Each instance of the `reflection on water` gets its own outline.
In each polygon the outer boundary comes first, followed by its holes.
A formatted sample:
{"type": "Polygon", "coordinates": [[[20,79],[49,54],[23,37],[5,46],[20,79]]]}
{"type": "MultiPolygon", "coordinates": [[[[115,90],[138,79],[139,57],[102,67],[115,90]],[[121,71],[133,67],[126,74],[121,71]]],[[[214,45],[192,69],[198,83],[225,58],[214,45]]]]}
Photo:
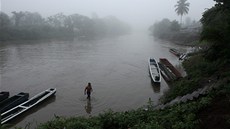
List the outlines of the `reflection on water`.
{"type": "Polygon", "coordinates": [[[85,110],[87,114],[91,115],[92,109],[91,100],[89,99],[87,99],[87,102],[85,106],[85,110]]]}
{"type": "Polygon", "coordinates": [[[148,61],[149,57],[160,58],[167,58],[173,65],[178,64],[178,59],[170,53],[168,48],[174,48],[178,46],[162,41],[157,41],[145,33],[134,33],[121,37],[104,39],[100,40],[84,41],[72,40],[74,41],[36,41],[32,42],[28,41],[17,42],[0,46],[0,61],[1,83],[0,90],[10,91],[11,94],[16,94],[20,92],[28,92],[32,96],[45,89],[53,87],[57,89],[56,100],[44,107],[38,109],[22,119],[17,125],[22,126],[34,119],[39,123],[52,119],[55,113],[58,116],[82,116],[87,114],[96,115],[108,109],[111,109],[115,111],[122,111],[139,108],[147,103],[149,97],[157,104],[159,97],[163,95],[164,91],[168,89],[168,86],[163,79],[160,86],[151,85],[148,68],[148,61]],[[85,97],[83,93],[84,85],[89,82],[93,83],[94,92],[91,101],[84,101],[85,97]]]}
{"type": "Polygon", "coordinates": [[[154,83],[152,80],[151,82],[153,89],[154,93],[160,93],[160,88],[161,86],[160,85],[162,84],[158,83],[154,83]]]}

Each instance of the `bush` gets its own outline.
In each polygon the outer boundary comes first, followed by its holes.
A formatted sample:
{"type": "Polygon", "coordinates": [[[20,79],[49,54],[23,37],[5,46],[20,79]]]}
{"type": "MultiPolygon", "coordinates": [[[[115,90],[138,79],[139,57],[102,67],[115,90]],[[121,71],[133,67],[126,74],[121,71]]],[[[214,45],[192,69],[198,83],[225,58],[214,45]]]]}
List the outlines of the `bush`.
{"type": "Polygon", "coordinates": [[[202,54],[198,55],[197,55],[190,58],[190,59],[183,62],[183,65],[186,70],[186,73],[187,71],[189,77],[192,78],[197,78],[201,77],[200,78],[212,76],[218,69],[220,64],[219,63],[218,61],[214,62],[212,62],[208,60],[205,59],[202,55],[202,54]]]}
{"type": "Polygon", "coordinates": [[[201,87],[201,85],[199,83],[200,79],[199,78],[195,78],[191,79],[184,78],[180,80],[173,83],[170,89],[166,92],[165,93],[163,99],[162,97],[162,102],[165,103],[166,103],[176,98],[176,97],[185,95],[189,93],[191,93],[197,89],[201,87]]]}
{"type": "Polygon", "coordinates": [[[111,110],[106,111],[98,116],[89,118],[79,117],[66,118],[60,117],[54,119],[39,126],[37,129],[65,129],[63,128],[70,129],[129,129],[127,128],[136,129],[156,129],[154,128],[161,129],[193,129],[198,127],[199,121],[196,116],[197,112],[205,107],[211,103],[211,97],[207,96],[208,97],[201,98],[196,101],[192,101],[187,103],[174,105],[174,106],[166,108],[162,110],[151,110],[153,109],[146,110],[140,109],[123,112],[114,112],[111,110]]]}

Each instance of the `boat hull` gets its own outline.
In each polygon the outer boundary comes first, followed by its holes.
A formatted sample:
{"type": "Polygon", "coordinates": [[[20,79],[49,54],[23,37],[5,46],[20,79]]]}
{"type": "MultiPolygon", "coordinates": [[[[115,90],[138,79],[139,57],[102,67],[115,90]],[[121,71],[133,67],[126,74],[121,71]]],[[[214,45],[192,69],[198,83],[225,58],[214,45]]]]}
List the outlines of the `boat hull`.
{"type": "Polygon", "coordinates": [[[149,61],[149,70],[151,78],[154,83],[160,83],[161,81],[161,75],[159,66],[157,62],[154,58],[150,58],[149,61]]]}
{"type": "Polygon", "coordinates": [[[169,51],[176,56],[179,57],[181,56],[181,54],[178,50],[171,48],[169,51]]]}
{"type": "Polygon", "coordinates": [[[34,107],[40,103],[44,101],[55,94],[56,93],[56,89],[55,88],[51,88],[49,89],[48,89],[36,95],[27,101],[17,106],[16,107],[9,110],[1,114],[1,124],[4,124],[13,119],[21,114],[34,107]]]}
{"type": "Polygon", "coordinates": [[[29,96],[29,95],[28,93],[24,93],[22,92],[9,98],[4,100],[5,101],[0,102],[0,112],[2,113],[22,103],[28,100],[29,96]]]}
{"type": "Polygon", "coordinates": [[[5,92],[0,92],[0,102],[8,98],[9,96],[9,92],[7,92],[3,91],[5,92]]]}

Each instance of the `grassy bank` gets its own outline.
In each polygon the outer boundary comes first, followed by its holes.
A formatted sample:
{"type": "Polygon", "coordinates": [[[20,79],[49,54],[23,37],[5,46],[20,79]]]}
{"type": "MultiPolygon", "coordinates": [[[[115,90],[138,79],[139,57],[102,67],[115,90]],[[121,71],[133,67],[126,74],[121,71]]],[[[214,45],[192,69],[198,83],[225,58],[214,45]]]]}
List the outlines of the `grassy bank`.
{"type": "Polygon", "coordinates": [[[182,96],[186,94],[191,93],[199,88],[201,88],[209,84],[211,80],[212,82],[217,80],[219,75],[216,73],[220,64],[219,61],[213,62],[211,62],[207,60],[204,58],[202,53],[199,53],[191,57],[190,58],[190,59],[183,62],[183,66],[184,66],[186,73],[187,71],[187,75],[186,77],[172,83],[169,91],[165,93],[164,97],[162,98],[162,102],[165,103],[166,103],[172,100],[178,96],[182,96]]]}
{"type": "Polygon", "coordinates": [[[38,129],[64,129],[62,128],[71,129],[129,129],[127,128],[136,129],[165,129],[169,128],[182,129],[190,129],[197,128],[199,124],[199,121],[196,116],[197,112],[207,106],[210,102],[211,99],[209,95],[208,97],[201,98],[196,101],[194,101],[184,104],[178,104],[172,107],[162,110],[153,110],[150,107],[149,110],[145,110],[141,109],[124,112],[118,112],[108,111],[95,117],[89,118],[78,117],[72,118],[56,118],[44,124],[39,126],[38,129]]]}

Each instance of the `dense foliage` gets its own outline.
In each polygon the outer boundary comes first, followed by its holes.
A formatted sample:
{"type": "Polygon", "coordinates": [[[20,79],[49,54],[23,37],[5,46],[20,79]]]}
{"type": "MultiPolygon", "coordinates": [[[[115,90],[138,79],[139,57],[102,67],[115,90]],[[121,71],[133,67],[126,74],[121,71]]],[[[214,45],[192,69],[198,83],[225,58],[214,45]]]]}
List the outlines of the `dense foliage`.
{"type": "Polygon", "coordinates": [[[176,20],[172,21],[171,21],[168,19],[164,19],[159,22],[154,23],[151,27],[150,25],[149,31],[150,30],[153,36],[154,35],[156,37],[160,38],[164,38],[164,36],[169,35],[169,34],[174,32],[178,32],[180,29],[181,28],[179,24],[176,20]]]}
{"type": "Polygon", "coordinates": [[[59,38],[72,38],[76,37],[82,39],[90,39],[99,38],[107,36],[117,36],[125,34],[130,31],[130,26],[125,23],[119,20],[115,16],[111,16],[103,18],[99,18],[95,16],[92,18],[85,16],[77,14],[68,15],[68,16],[61,13],[51,16],[47,18],[43,18],[39,13],[23,12],[12,12],[13,15],[11,17],[4,13],[0,11],[0,41],[11,40],[20,40],[29,39],[31,40],[36,39],[59,38]]]}
{"type": "Polygon", "coordinates": [[[169,40],[169,41],[178,43],[188,45],[194,42],[199,40],[200,36],[200,23],[195,21],[191,22],[190,18],[188,18],[186,19],[186,23],[183,27],[175,20],[171,21],[168,19],[164,19],[159,22],[155,22],[152,26],[150,26],[149,30],[153,36],[160,39],[169,40]]]}
{"type": "Polygon", "coordinates": [[[217,2],[217,4],[209,10],[205,11],[201,20],[201,21],[203,25],[203,30],[201,34],[201,40],[205,40],[209,42],[210,48],[207,52],[207,56],[206,54],[207,59],[214,60],[219,59],[217,58],[230,59],[230,50],[229,52],[230,46],[230,8],[229,4],[230,2],[225,0],[216,0],[217,2]]]}
{"type": "Polygon", "coordinates": [[[217,80],[219,75],[218,70],[219,67],[223,66],[222,63],[221,64],[219,60],[214,61],[216,62],[211,62],[204,58],[203,56],[204,54],[202,53],[200,54],[194,55],[194,56],[189,58],[189,60],[184,61],[183,64],[187,74],[187,76],[188,77],[182,78],[179,80],[171,83],[171,86],[169,91],[167,91],[162,99],[162,102],[165,103],[170,101],[176,98],[176,97],[185,95],[191,93],[199,88],[201,88],[207,85],[209,85],[209,82],[210,80],[215,81],[217,80]]]}

